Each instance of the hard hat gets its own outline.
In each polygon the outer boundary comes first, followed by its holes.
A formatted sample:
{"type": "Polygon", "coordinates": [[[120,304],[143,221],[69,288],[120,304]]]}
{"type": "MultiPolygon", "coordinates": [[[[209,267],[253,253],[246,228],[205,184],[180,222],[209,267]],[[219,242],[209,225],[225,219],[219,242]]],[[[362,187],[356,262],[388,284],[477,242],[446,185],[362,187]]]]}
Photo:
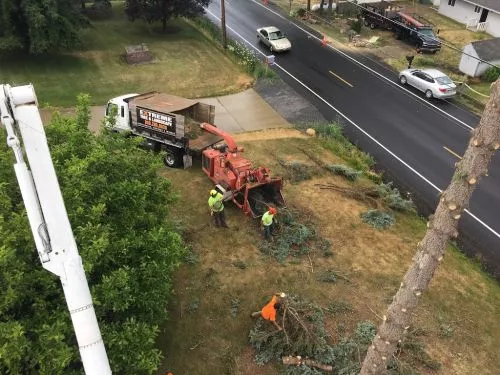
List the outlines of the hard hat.
{"type": "Polygon", "coordinates": [[[212,196],[216,196],[217,195],[217,191],[214,189],[213,188],[210,192],[211,197],[212,196]]]}
{"type": "Polygon", "coordinates": [[[285,298],[286,296],[286,294],[282,292],[281,291],[280,296],[281,298],[285,298]]]}
{"type": "Polygon", "coordinates": [[[276,208],[272,207],[269,208],[269,213],[273,215],[277,213],[277,212],[276,208]]]}

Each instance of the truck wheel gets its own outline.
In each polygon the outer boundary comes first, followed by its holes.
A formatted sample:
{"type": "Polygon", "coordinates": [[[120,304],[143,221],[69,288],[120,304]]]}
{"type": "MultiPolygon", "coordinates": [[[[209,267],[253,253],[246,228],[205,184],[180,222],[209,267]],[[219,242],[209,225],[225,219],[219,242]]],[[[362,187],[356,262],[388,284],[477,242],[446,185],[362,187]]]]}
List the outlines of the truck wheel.
{"type": "Polygon", "coordinates": [[[163,161],[166,167],[175,168],[179,165],[179,158],[180,160],[179,153],[172,150],[167,150],[163,158],[163,161]]]}
{"type": "Polygon", "coordinates": [[[365,19],[364,20],[364,24],[367,28],[370,24],[369,20],[365,19]]]}
{"type": "Polygon", "coordinates": [[[373,23],[370,23],[370,29],[374,30],[376,27],[375,23],[371,22],[373,23]]]}

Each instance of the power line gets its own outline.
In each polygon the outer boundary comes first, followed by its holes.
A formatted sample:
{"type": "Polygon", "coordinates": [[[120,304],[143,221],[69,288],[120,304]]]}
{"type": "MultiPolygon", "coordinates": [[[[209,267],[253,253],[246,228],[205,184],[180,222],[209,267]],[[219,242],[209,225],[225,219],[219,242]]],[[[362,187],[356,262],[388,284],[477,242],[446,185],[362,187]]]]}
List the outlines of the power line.
{"type": "Polygon", "coordinates": [[[495,68],[500,68],[493,64],[478,57],[472,55],[461,50],[453,45],[444,42],[438,38],[431,37],[423,33],[421,33],[409,27],[403,23],[394,20],[383,15],[366,8],[350,0],[345,0],[349,3],[363,10],[373,14],[377,16],[387,20],[392,23],[404,28],[410,31],[414,32],[418,35],[423,36],[429,39],[439,42],[443,45],[462,54],[472,58],[488,65],[495,68]]]}

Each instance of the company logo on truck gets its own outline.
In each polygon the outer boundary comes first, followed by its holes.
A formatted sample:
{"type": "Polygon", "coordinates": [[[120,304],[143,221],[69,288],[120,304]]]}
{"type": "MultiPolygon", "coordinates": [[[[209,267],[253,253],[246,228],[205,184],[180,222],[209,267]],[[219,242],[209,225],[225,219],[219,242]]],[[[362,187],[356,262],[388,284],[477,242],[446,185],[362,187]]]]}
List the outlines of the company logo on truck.
{"type": "Polygon", "coordinates": [[[176,125],[176,120],[175,116],[156,112],[140,108],[137,108],[137,126],[141,126],[150,130],[155,130],[162,133],[170,134],[175,135],[176,125]]]}

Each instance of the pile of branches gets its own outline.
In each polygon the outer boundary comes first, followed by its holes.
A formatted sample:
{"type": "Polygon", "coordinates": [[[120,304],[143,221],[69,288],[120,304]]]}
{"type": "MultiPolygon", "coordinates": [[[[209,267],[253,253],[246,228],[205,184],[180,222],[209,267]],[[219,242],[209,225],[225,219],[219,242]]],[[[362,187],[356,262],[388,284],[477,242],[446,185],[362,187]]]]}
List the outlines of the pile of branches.
{"type": "Polygon", "coordinates": [[[319,174],[319,170],[316,166],[308,164],[298,161],[286,161],[279,159],[278,161],[281,166],[284,167],[283,178],[293,184],[301,182],[306,180],[310,180],[315,175],[319,174]]]}
{"type": "Polygon", "coordinates": [[[353,336],[342,338],[335,346],[331,336],[325,328],[325,319],[328,314],[333,314],[327,309],[307,301],[297,296],[288,296],[283,303],[283,306],[278,315],[278,322],[283,327],[283,331],[277,331],[272,324],[261,319],[258,320],[250,331],[249,336],[250,343],[257,353],[255,357],[256,363],[263,364],[273,361],[279,361],[285,364],[295,365],[285,367],[284,374],[288,375],[297,374],[318,374],[329,373],[347,375],[359,374],[361,362],[376,331],[374,324],[370,322],[360,322],[353,336]]]}
{"type": "Polygon", "coordinates": [[[346,179],[350,181],[354,181],[358,179],[363,173],[364,172],[349,167],[341,164],[333,164],[331,165],[326,165],[325,168],[334,174],[342,176],[346,179]]]}
{"type": "Polygon", "coordinates": [[[284,262],[288,256],[292,256],[297,257],[301,255],[308,254],[314,250],[318,250],[322,252],[325,257],[331,254],[331,242],[326,239],[319,236],[310,217],[304,213],[289,207],[288,209],[280,209],[278,215],[274,217],[277,222],[272,242],[264,240],[259,243],[258,247],[260,251],[275,258],[280,262],[284,262]]]}
{"type": "Polygon", "coordinates": [[[398,189],[394,188],[392,182],[386,184],[382,183],[374,186],[362,187],[358,186],[344,187],[331,183],[325,184],[316,184],[320,189],[337,191],[347,196],[367,203],[373,206],[374,209],[381,209],[383,205],[396,211],[405,212],[415,212],[415,207],[413,201],[402,197],[398,189]]]}

